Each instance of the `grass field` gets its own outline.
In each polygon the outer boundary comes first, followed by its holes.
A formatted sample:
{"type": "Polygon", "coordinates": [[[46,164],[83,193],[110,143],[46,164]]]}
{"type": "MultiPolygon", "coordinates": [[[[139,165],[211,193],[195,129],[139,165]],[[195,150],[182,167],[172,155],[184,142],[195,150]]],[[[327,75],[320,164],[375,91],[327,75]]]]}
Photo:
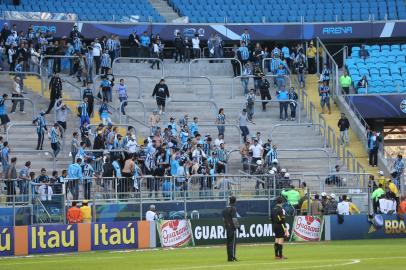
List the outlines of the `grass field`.
{"type": "Polygon", "coordinates": [[[296,244],[287,244],[284,249],[284,255],[289,259],[281,261],[274,261],[273,245],[241,245],[237,247],[237,257],[240,261],[230,263],[226,262],[225,248],[221,246],[163,250],[113,251],[94,252],[75,254],[61,254],[0,259],[0,269],[15,270],[23,269],[60,270],[70,269],[79,270],[125,270],[129,269],[164,270],[175,270],[226,269],[236,269],[240,270],[247,269],[253,270],[268,269],[288,270],[305,269],[340,269],[353,270],[406,269],[406,239],[387,239],[385,240],[370,240],[342,241],[296,244]]]}

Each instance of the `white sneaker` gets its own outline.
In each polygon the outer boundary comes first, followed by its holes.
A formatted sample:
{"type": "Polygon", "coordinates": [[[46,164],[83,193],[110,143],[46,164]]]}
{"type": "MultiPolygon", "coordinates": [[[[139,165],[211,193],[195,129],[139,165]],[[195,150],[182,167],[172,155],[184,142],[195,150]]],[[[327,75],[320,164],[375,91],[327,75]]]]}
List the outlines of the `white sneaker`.
{"type": "Polygon", "coordinates": [[[15,110],[14,112],[10,112],[10,114],[15,114],[15,110]]]}
{"type": "Polygon", "coordinates": [[[20,111],[21,114],[26,114],[26,112],[24,111],[20,111]]]}

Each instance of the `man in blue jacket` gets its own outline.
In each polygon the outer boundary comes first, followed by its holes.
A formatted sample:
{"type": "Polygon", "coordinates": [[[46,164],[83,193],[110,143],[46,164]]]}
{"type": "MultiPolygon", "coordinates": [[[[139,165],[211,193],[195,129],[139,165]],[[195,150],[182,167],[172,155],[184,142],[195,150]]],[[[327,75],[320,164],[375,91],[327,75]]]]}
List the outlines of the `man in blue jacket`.
{"type": "Polygon", "coordinates": [[[77,158],[75,163],[69,165],[68,170],[68,177],[69,179],[68,184],[68,188],[72,194],[73,196],[73,200],[78,200],[79,194],[79,180],[81,184],[83,181],[82,169],[80,164],[82,163],[82,159],[81,158],[77,158]]]}

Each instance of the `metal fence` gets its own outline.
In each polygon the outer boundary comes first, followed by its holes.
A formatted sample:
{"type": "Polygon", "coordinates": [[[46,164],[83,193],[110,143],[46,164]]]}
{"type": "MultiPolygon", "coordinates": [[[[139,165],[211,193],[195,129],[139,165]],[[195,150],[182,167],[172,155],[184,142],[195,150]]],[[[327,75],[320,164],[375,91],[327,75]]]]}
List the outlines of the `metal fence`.
{"type": "Polygon", "coordinates": [[[113,74],[120,74],[120,72],[117,72],[117,64],[120,63],[127,63],[136,64],[144,62],[146,62],[150,63],[158,61],[160,64],[162,68],[161,69],[161,77],[164,77],[165,75],[165,67],[164,62],[162,59],[158,58],[151,58],[133,57],[118,57],[114,59],[112,63],[112,68],[113,74]]]}

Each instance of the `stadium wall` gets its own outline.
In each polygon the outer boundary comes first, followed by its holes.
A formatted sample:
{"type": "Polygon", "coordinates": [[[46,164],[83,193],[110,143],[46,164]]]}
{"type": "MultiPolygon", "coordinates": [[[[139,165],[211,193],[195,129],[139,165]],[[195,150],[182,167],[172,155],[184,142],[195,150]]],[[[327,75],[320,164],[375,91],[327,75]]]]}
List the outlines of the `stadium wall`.
{"type": "MultiPolygon", "coordinates": [[[[147,31],[150,33],[159,34],[163,40],[172,40],[176,33],[180,32],[185,36],[193,37],[195,33],[199,33],[202,40],[207,40],[211,34],[218,33],[222,36],[224,40],[239,40],[241,34],[245,28],[247,28],[253,40],[307,40],[319,37],[323,40],[332,40],[343,39],[350,40],[386,38],[402,38],[406,37],[406,21],[390,21],[386,22],[348,22],[326,23],[307,23],[267,24],[145,24],[139,23],[135,24],[117,23],[89,22],[77,22],[79,29],[86,38],[92,38],[115,34],[122,38],[127,39],[129,34],[134,30],[140,33],[147,31]]],[[[0,20],[1,25],[6,22],[10,24],[16,24],[18,29],[27,29],[29,25],[33,26],[34,30],[49,31],[55,33],[55,37],[69,36],[75,22],[48,21],[10,20],[0,20]]]]}
{"type": "MultiPolygon", "coordinates": [[[[93,251],[98,250],[133,249],[141,249],[154,248],[158,246],[173,247],[225,244],[225,232],[222,219],[200,219],[198,220],[172,220],[153,222],[142,221],[130,222],[113,222],[66,225],[41,225],[6,227],[0,227],[0,256],[22,256],[38,254],[93,251]]],[[[303,216],[289,217],[287,221],[290,233],[290,241],[307,241],[361,239],[406,238],[405,221],[396,215],[385,215],[371,222],[367,215],[346,216],[339,222],[338,216],[303,216]]],[[[242,227],[238,234],[240,243],[246,243],[273,242],[271,221],[266,217],[240,218],[242,227]]]]}

